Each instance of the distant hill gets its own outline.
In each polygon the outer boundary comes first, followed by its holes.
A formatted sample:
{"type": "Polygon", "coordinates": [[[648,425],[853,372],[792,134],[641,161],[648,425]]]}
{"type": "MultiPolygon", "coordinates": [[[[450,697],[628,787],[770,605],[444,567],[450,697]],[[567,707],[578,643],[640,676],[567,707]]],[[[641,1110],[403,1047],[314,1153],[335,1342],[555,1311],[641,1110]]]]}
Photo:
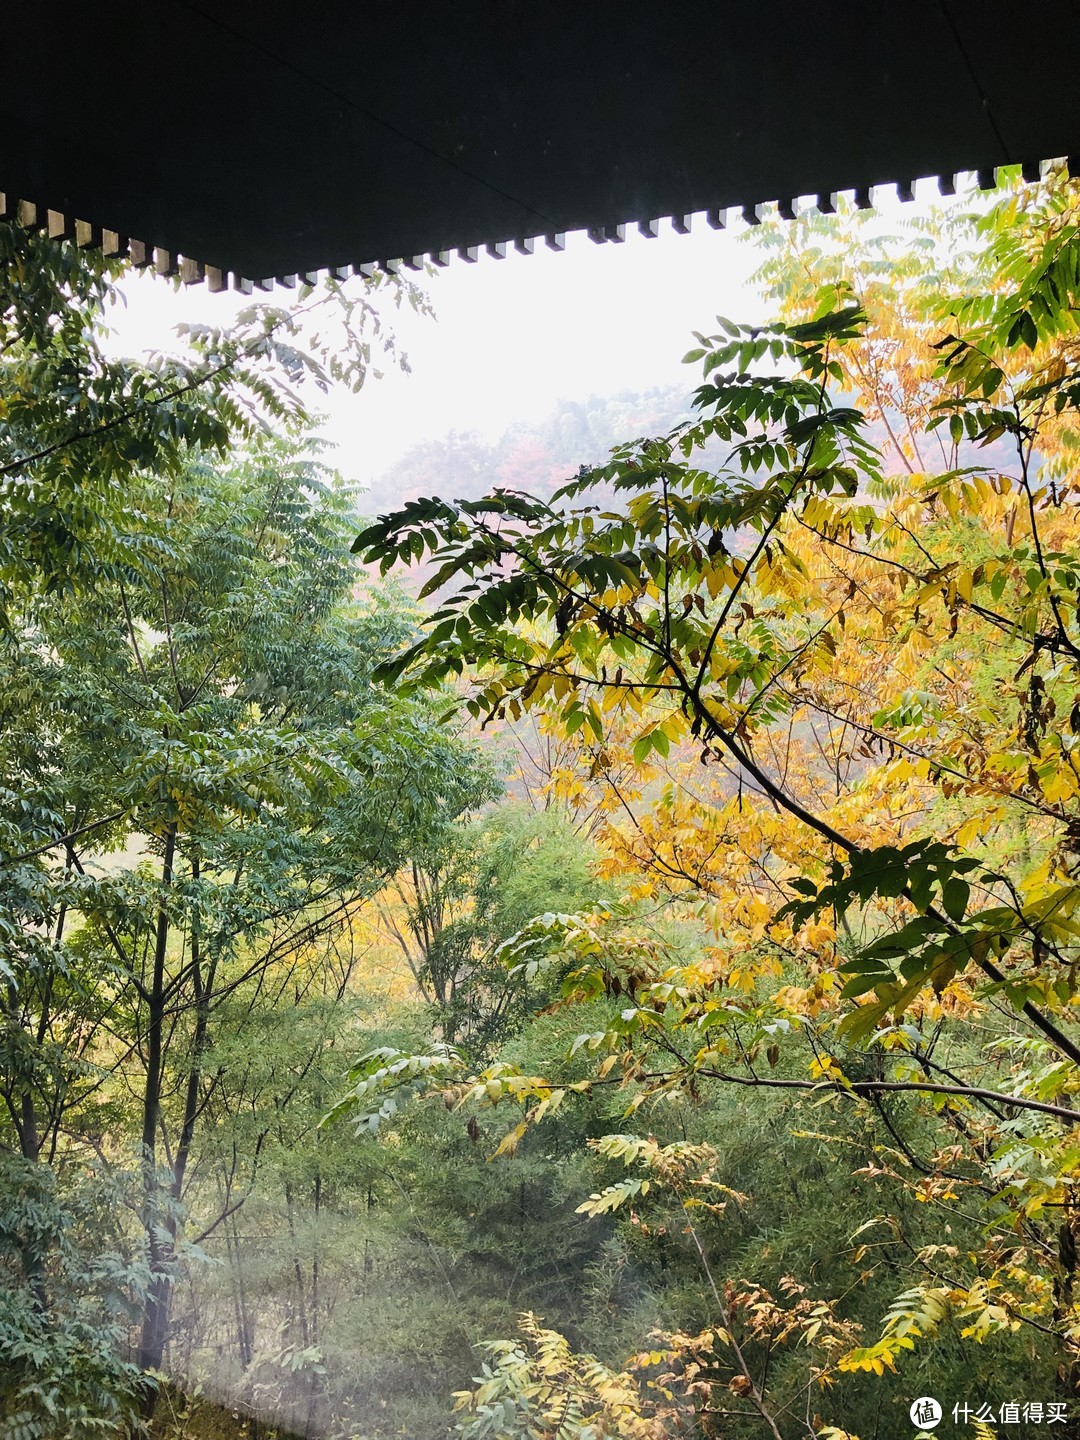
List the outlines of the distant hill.
{"type": "Polygon", "coordinates": [[[361,499],[361,508],[370,515],[386,512],[405,500],[423,495],[440,495],[450,499],[477,499],[496,486],[524,490],[540,496],[550,495],[582,465],[603,460],[612,446],[641,436],[663,434],[687,413],[690,387],[672,386],[639,393],[625,392],[609,398],[591,396],[581,401],[563,400],[541,424],[512,426],[493,442],[485,442],[474,434],[452,432],[441,439],[416,446],[377,479],[361,499]]]}

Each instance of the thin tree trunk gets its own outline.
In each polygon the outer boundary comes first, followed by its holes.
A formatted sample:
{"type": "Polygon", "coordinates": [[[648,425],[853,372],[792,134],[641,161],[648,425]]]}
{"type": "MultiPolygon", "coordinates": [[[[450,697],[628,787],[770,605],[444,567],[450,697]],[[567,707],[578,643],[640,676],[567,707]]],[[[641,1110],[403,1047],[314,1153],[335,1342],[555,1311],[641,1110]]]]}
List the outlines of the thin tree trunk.
{"type": "Polygon", "coordinates": [[[371,1213],[375,1203],[372,1184],[369,1179],[367,1190],[367,1217],[365,1229],[363,1275],[364,1276],[362,1293],[366,1296],[370,1293],[373,1269],[373,1263],[370,1234],[372,1221],[371,1213]]]}
{"type": "MultiPolygon", "coordinates": [[[[317,1168],[314,1183],[314,1220],[312,1244],[311,1318],[310,1323],[311,1345],[319,1345],[319,1271],[318,1230],[320,1218],[322,1191],[321,1173],[317,1168]]],[[[317,1372],[313,1371],[310,1381],[305,1433],[309,1437],[316,1433],[315,1426],[318,1399],[319,1379],[317,1372]]]]}
{"type": "MultiPolygon", "coordinates": [[[[143,1224],[147,1235],[150,1282],[144,1309],[138,1363],[142,1370],[157,1371],[161,1368],[167,1332],[172,1248],[163,1234],[162,1191],[157,1172],[156,1145],[163,1080],[163,1033],[165,1002],[165,970],[170,927],[168,904],[173,883],[176,846],[176,826],[172,824],[166,832],[161,877],[161,895],[157,916],[147,1035],[147,1065],[143,1099],[142,1156],[144,1199],[143,1224]]],[[[143,1415],[153,1414],[157,1389],[150,1385],[144,1392],[143,1415]]]]}
{"type": "MultiPolygon", "coordinates": [[[[183,1185],[197,1119],[202,1055],[206,1047],[210,1005],[210,977],[204,986],[202,968],[201,939],[197,901],[191,919],[191,969],[195,1016],[195,1026],[192,1047],[192,1057],[187,1079],[183,1117],[173,1165],[171,1192],[174,1205],[168,1221],[168,1230],[175,1241],[177,1228],[176,1213],[183,1196],[183,1185]]],[[[193,854],[191,860],[192,881],[198,881],[200,874],[200,862],[197,854],[193,854]]]]}
{"type": "MultiPolygon", "coordinates": [[[[1058,1392],[1071,1413],[1080,1387],[1080,1355],[1075,1341],[1069,1339],[1067,1333],[1074,1320],[1075,1291],[1078,1268],[1078,1234],[1080,1230],[1080,1216],[1070,1207],[1066,1207],[1058,1233],[1059,1259],[1059,1275],[1054,1284],[1054,1319],[1065,1334],[1062,1343],[1062,1355],[1057,1367],[1058,1392]]],[[[1062,1434],[1064,1440],[1077,1440],[1080,1433],[1080,1418],[1073,1415],[1062,1434]]]]}
{"type": "Polygon", "coordinates": [[[305,1348],[309,1345],[309,1329],[303,1272],[296,1237],[292,1185],[287,1180],[284,1187],[286,1203],[287,1226],[292,1246],[292,1263],[296,1292],[296,1304],[295,1315],[299,1322],[302,1342],[305,1348]]]}
{"type": "Polygon", "coordinates": [[[243,1261],[235,1213],[226,1224],[225,1230],[232,1275],[232,1285],[236,1315],[238,1347],[242,1369],[246,1372],[252,1361],[254,1340],[243,1276],[243,1261]]]}
{"type": "MultiPolygon", "coordinates": [[[[48,1308],[47,1292],[45,1278],[45,1258],[40,1247],[31,1237],[21,1247],[21,1263],[34,1308],[39,1315],[44,1315],[48,1308]]],[[[21,1096],[20,1119],[17,1129],[21,1153],[24,1159],[34,1164],[38,1163],[40,1152],[40,1141],[33,1095],[28,1083],[21,1096]]]]}

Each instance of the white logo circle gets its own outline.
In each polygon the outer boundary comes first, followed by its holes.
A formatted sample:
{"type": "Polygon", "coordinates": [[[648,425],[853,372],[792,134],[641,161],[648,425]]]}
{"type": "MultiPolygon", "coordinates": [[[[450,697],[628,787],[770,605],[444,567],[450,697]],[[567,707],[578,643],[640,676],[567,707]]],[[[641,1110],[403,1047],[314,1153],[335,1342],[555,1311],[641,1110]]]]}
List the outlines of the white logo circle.
{"type": "Polygon", "coordinates": [[[917,1399],[911,1404],[909,1414],[912,1423],[923,1430],[931,1430],[941,1421],[943,1413],[942,1408],[938,1401],[932,1397],[926,1396],[917,1399]]]}

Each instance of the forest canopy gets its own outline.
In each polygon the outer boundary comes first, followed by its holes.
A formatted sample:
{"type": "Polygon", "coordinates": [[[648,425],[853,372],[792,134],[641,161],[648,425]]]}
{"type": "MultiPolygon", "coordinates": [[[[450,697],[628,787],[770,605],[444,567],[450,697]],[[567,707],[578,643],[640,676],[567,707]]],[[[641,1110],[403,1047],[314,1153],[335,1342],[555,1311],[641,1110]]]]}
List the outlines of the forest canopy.
{"type": "Polygon", "coordinates": [[[860,1439],[920,1433],[919,1397],[935,1397],[956,1432],[986,1440],[1021,1424],[1077,1424],[1080,1125],[1080,536],[1078,530],[1080,187],[1055,171],[922,213],[894,231],[865,211],[768,220],[753,234],[772,323],[706,325],[685,358],[697,381],[682,421],[568,470],[559,490],[531,444],[516,476],[511,447],[488,494],[418,496],[374,520],[319,450],[309,393],[361,381],[388,338],[386,302],[425,303],[398,280],[304,295],[293,312],[255,307],[234,333],[195,330],[186,361],[109,362],[96,340],[119,270],[16,227],[2,231],[0,794],[0,1424],[14,1437],[104,1434],[466,1437],[470,1440],[860,1439]],[[395,583],[417,564],[426,578],[415,603],[395,583]]]}

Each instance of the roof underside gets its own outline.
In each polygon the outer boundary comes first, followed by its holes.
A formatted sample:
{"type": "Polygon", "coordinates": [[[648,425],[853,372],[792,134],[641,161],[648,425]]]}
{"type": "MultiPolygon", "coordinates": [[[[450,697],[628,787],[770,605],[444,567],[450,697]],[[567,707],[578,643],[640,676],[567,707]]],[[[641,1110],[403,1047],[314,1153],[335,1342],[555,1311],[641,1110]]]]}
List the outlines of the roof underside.
{"type": "Polygon", "coordinates": [[[851,0],[460,0],[375,6],[356,0],[173,0],[45,1],[21,6],[5,19],[6,71],[0,93],[0,180],[8,214],[120,250],[159,268],[224,285],[227,274],[256,280],[465,253],[586,229],[615,240],[621,226],[707,212],[717,224],[725,211],[876,185],[999,167],[1080,153],[1080,107],[1068,76],[1054,75],[1054,59],[1080,49],[1080,5],[1068,0],[902,0],[878,5],[851,0]]]}

